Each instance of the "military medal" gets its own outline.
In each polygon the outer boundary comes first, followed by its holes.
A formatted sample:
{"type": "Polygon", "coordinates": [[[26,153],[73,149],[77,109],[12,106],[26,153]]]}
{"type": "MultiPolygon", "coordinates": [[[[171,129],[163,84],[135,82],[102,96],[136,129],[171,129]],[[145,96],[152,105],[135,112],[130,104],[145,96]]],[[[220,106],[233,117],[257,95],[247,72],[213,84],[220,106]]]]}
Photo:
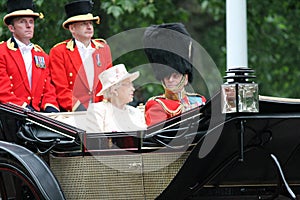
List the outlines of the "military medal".
{"type": "Polygon", "coordinates": [[[96,58],[97,66],[100,67],[101,65],[100,54],[96,54],[96,58]]]}
{"type": "Polygon", "coordinates": [[[46,68],[45,61],[44,57],[42,56],[34,56],[35,63],[38,68],[46,68]]]}

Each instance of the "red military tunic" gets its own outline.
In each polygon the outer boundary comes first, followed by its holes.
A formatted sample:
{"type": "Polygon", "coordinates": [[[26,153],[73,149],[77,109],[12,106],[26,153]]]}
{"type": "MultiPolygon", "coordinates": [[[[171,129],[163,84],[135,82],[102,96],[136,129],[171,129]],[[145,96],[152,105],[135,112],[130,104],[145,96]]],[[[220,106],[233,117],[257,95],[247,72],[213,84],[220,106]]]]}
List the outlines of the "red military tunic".
{"type": "Polygon", "coordinates": [[[71,111],[75,111],[78,105],[81,104],[87,108],[90,102],[99,102],[103,98],[95,95],[101,90],[102,86],[97,76],[106,69],[111,67],[112,63],[111,52],[109,47],[104,40],[100,39],[93,39],[91,43],[92,47],[96,49],[93,54],[94,68],[94,83],[93,90],[90,89],[84,67],[83,66],[79,51],[73,39],[70,39],[65,41],[54,46],[50,51],[50,68],[52,80],[55,86],[59,105],[62,110],[70,112],[71,111]]]}
{"type": "Polygon", "coordinates": [[[45,110],[46,106],[50,106],[54,107],[58,110],[58,105],[56,99],[55,89],[51,82],[48,65],[49,65],[49,57],[39,46],[35,45],[31,51],[32,55],[32,72],[31,89],[28,80],[25,64],[21,52],[13,38],[12,38],[0,44],[0,102],[3,103],[8,103],[8,102],[25,107],[26,105],[30,105],[37,111],[41,111],[45,110]]]}
{"type": "Polygon", "coordinates": [[[146,124],[149,126],[153,125],[160,122],[167,120],[167,119],[180,114],[185,111],[194,107],[204,105],[206,101],[206,97],[196,94],[186,94],[186,95],[181,101],[175,98],[171,99],[166,97],[166,95],[158,96],[150,98],[147,102],[145,106],[145,116],[146,124]]]}

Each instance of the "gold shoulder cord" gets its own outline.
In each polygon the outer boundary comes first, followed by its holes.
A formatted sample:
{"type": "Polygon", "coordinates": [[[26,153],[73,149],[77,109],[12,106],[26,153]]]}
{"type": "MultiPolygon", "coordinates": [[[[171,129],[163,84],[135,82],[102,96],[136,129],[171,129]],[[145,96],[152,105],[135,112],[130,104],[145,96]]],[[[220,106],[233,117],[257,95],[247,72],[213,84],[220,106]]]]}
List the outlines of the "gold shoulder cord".
{"type": "Polygon", "coordinates": [[[176,110],[170,110],[162,101],[158,99],[154,99],[154,101],[158,102],[163,108],[167,113],[171,114],[171,116],[174,116],[178,114],[182,111],[183,106],[180,104],[176,110]]]}
{"type": "Polygon", "coordinates": [[[66,41],[64,41],[59,43],[58,43],[53,46],[53,48],[61,44],[66,44],[66,41]]]}

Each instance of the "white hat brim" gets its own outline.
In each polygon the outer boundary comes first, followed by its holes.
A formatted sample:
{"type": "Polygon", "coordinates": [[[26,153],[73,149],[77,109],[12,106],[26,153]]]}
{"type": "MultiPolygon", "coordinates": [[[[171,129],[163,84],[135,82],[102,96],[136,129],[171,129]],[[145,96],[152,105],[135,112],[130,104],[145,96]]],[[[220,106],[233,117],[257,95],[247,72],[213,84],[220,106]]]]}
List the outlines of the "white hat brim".
{"type": "Polygon", "coordinates": [[[93,16],[93,15],[89,13],[90,14],[79,15],[68,18],[66,21],[64,21],[62,25],[64,29],[68,29],[68,26],[70,23],[84,21],[96,21],[97,24],[100,24],[100,17],[98,16],[93,16]]]}
{"type": "Polygon", "coordinates": [[[105,91],[114,85],[117,85],[115,84],[119,83],[124,80],[130,78],[130,79],[132,82],[138,78],[140,74],[138,70],[137,72],[131,73],[129,73],[124,76],[117,82],[113,84],[106,87],[103,87],[100,92],[96,94],[96,96],[100,96],[104,94],[105,91]]]}
{"type": "Polygon", "coordinates": [[[25,10],[18,10],[10,13],[4,16],[3,20],[5,24],[6,25],[8,26],[9,24],[7,22],[8,18],[21,16],[34,17],[41,17],[42,19],[43,15],[40,13],[33,12],[31,9],[27,9],[25,10]]]}

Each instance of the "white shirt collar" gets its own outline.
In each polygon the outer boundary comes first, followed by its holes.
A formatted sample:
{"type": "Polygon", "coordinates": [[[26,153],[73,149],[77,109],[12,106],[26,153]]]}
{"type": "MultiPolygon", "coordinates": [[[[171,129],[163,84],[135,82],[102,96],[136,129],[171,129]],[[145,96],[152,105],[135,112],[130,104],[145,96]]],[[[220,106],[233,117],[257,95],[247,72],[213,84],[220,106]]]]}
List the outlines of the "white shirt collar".
{"type": "Polygon", "coordinates": [[[81,42],[80,41],[75,39],[75,42],[78,48],[81,49],[93,49],[91,45],[91,41],[88,46],[89,47],[85,47],[85,45],[81,42]]]}
{"type": "Polygon", "coordinates": [[[16,42],[17,43],[19,48],[27,47],[32,48],[33,46],[33,44],[31,43],[27,45],[22,42],[19,40],[15,38],[14,38],[16,42]]]}

